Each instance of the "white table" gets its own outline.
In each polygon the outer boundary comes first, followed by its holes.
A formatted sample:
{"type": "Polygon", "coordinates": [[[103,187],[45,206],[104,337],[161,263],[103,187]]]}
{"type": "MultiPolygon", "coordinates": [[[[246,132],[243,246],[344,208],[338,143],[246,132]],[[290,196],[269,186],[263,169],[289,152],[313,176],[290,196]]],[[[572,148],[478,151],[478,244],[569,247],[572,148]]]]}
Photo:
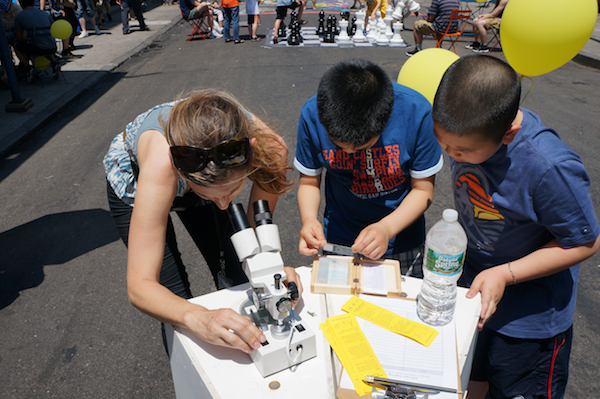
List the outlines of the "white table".
{"type": "MultiPolygon", "coordinates": [[[[297,366],[294,371],[287,369],[264,379],[247,354],[240,351],[212,345],[200,340],[185,330],[166,326],[171,356],[171,366],[177,399],[200,398],[243,398],[248,399],[289,398],[335,398],[337,384],[335,376],[339,376],[339,362],[332,352],[326,339],[319,329],[319,325],[327,318],[341,313],[341,305],[350,297],[343,295],[333,295],[311,294],[310,289],[310,267],[296,267],[304,286],[304,292],[296,309],[305,323],[317,335],[317,357],[309,360],[297,366]]],[[[479,299],[467,300],[463,297],[466,290],[459,289],[456,319],[459,354],[459,368],[461,372],[463,385],[467,383],[471,363],[468,356],[471,351],[480,306],[479,299]]],[[[191,299],[190,301],[212,309],[229,307],[239,312],[239,305],[248,298],[249,284],[244,284],[231,289],[219,291],[191,299]]],[[[403,292],[407,293],[407,298],[415,298],[419,291],[421,280],[407,277],[403,283],[403,292]]]]}

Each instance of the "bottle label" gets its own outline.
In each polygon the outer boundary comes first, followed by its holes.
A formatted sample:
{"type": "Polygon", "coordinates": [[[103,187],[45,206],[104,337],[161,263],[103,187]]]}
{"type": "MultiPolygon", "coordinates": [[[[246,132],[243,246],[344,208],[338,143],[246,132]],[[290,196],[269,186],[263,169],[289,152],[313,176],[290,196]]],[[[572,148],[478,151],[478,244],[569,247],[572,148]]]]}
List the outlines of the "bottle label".
{"type": "Polygon", "coordinates": [[[457,255],[442,255],[429,248],[428,247],[425,267],[430,271],[438,274],[450,276],[461,273],[464,261],[464,252],[457,255]]]}

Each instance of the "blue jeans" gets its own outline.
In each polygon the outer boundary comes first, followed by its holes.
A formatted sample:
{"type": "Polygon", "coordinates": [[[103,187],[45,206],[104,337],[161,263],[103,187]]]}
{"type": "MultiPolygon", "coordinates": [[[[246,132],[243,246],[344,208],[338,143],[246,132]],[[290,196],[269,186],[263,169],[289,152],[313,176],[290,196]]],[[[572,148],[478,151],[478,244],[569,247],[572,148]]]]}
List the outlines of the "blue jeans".
{"type": "Polygon", "coordinates": [[[235,41],[239,40],[239,5],[231,8],[224,8],[224,25],[223,23],[224,39],[226,40],[231,39],[230,32],[230,26],[233,21],[233,40],[235,41]]]}

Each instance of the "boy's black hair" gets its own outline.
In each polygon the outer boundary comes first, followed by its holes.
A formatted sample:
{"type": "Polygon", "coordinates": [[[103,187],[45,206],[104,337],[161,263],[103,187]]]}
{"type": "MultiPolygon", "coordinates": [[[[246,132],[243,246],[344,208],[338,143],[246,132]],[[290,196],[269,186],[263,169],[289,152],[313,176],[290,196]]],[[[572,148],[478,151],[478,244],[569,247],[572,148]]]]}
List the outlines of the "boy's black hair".
{"type": "Polygon", "coordinates": [[[23,7],[21,8],[31,7],[35,6],[35,0],[20,0],[20,5],[23,7]]]}
{"type": "Polygon", "coordinates": [[[517,73],[506,63],[494,57],[482,55],[471,55],[462,57],[452,64],[445,73],[435,96],[433,108],[434,123],[448,132],[460,136],[480,135],[483,139],[499,144],[517,115],[521,91],[521,84],[517,73]]]}
{"type": "Polygon", "coordinates": [[[320,82],[317,95],[317,104],[319,119],[327,131],[328,135],[333,141],[358,147],[362,146],[381,134],[386,126],[394,105],[394,92],[392,84],[386,72],[379,66],[369,61],[360,59],[353,59],[340,62],[333,66],[325,73],[320,82]]]}

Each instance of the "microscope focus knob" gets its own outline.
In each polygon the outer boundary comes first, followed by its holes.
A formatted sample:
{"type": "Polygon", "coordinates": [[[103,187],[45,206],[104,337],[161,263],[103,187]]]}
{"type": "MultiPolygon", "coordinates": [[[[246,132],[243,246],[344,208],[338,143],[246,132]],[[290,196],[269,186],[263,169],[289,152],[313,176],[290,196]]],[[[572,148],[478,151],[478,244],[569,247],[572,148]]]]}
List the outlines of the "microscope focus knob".
{"type": "Polygon", "coordinates": [[[289,282],[288,285],[288,291],[290,294],[292,302],[298,300],[299,297],[299,293],[298,288],[295,282],[289,282]]]}
{"type": "Polygon", "coordinates": [[[282,278],[281,274],[277,273],[279,274],[275,274],[274,277],[275,289],[279,290],[281,287],[281,278],[282,278]]]}
{"type": "Polygon", "coordinates": [[[264,308],[264,301],[262,293],[256,290],[253,290],[252,297],[253,295],[253,300],[254,304],[258,311],[264,308]]]}
{"type": "Polygon", "coordinates": [[[287,298],[281,298],[277,303],[276,305],[277,309],[280,313],[288,313],[292,308],[292,303],[291,299],[287,298]]]}

